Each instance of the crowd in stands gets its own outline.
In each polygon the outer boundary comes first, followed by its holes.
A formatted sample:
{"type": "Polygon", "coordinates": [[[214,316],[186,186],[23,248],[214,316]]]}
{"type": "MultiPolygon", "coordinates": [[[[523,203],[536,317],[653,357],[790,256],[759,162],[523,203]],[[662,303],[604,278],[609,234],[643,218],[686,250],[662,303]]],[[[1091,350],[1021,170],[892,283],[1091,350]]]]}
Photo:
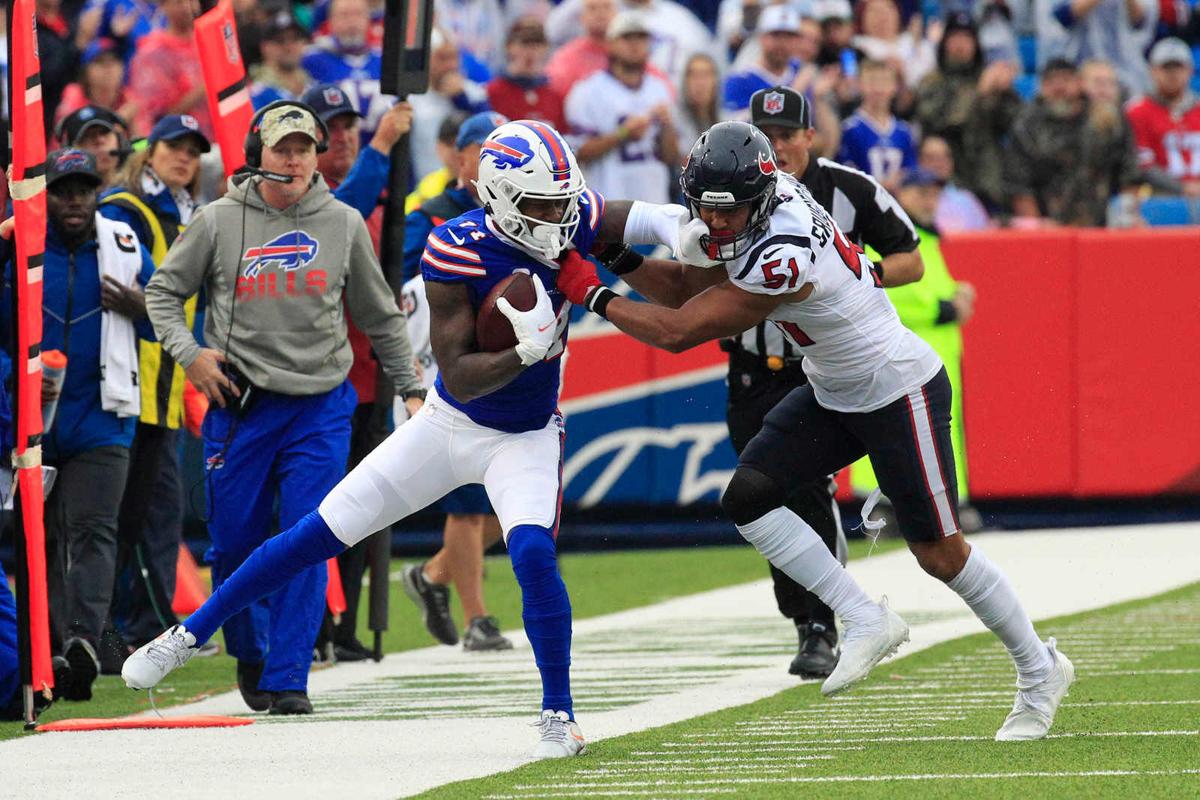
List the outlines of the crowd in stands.
{"type": "MultiPolygon", "coordinates": [[[[861,170],[894,192],[935,179],[943,188],[930,226],[947,232],[1010,225],[1126,226],[1143,224],[1138,204],[1152,196],[1178,199],[1200,223],[1200,102],[1195,61],[1200,55],[1199,0],[698,0],[436,0],[428,91],[401,106],[380,91],[383,0],[233,0],[240,48],[255,108],[283,99],[309,100],[328,127],[331,146],[319,169],[362,212],[377,243],[381,219],[375,199],[386,178],[388,149],[411,126],[411,211],[435,197],[470,208],[476,200],[458,181],[473,175],[481,137],[473,135],[482,112],[547,122],[568,135],[591,186],[609,197],[665,202],[677,197],[680,165],[699,134],[719,120],[748,117],[751,94],[782,85],[807,96],[813,109],[814,153],[861,170]]],[[[123,416],[102,376],[100,311],[116,311],[144,366],[152,341],[139,288],[198,209],[223,193],[221,167],[192,29],[199,0],[38,0],[36,7],[46,127],[53,149],[46,263],[91,261],[94,281],[83,287],[47,281],[47,346],[72,352],[57,422],[44,444],[62,482],[47,522],[60,562],[55,640],[68,669],[105,653],[101,643],[119,619],[126,644],[139,644],[165,623],[184,503],[175,460],[178,430],[190,422],[181,371],[160,354],[158,394],[144,392],[141,413],[123,416]],[[145,248],[145,260],[109,249],[102,230],[84,224],[99,208],[120,243],[129,231],[145,248]],[[136,563],[138,573],[158,573],[157,583],[113,587],[112,574],[136,563]],[[159,476],[155,503],[124,493],[126,472],[131,486],[159,476]],[[118,548],[133,528],[158,532],[139,539],[153,548],[118,548]]],[[[415,271],[422,244],[418,237],[406,247],[407,272],[415,271]]],[[[90,684],[66,682],[77,700],[90,696],[90,684]]],[[[411,220],[409,230],[428,230],[435,217],[411,220]]]]}
{"type": "MultiPolygon", "coordinates": [[[[1010,224],[1127,225],[1138,202],[1151,194],[1200,199],[1200,121],[1195,60],[1200,48],[1200,5],[1194,0],[754,0],[562,0],[436,0],[429,92],[411,98],[415,120],[412,133],[413,182],[434,175],[425,192],[440,193],[454,152],[444,128],[482,110],[547,122],[569,134],[592,184],[602,192],[657,201],[674,195],[679,163],[701,130],[722,119],[745,117],[752,92],[779,84],[803,92],[813,102],[819,154],[863,170],[893,190],[928,146],[940,161],[948,188],[939,222],[948,227],[1010,224]]],[[[192,29],[198,0],[42,0],[37,5],[48,131],[87,104],[105,108],[119,116],[123,143],[143,137],[166,114],[188,114],[208,138],[213,136],[192,29]]],[[[338,83],[362,118],[359,133],[364,147],[394,100],[380,93],[382,0],[319,0],[312,2],[234,0],[241,51],[249,72],[254,105],[300,96],[315,84],[338,83]]],[[[97,142],[96,157],[116,149],[97,142]]]]}

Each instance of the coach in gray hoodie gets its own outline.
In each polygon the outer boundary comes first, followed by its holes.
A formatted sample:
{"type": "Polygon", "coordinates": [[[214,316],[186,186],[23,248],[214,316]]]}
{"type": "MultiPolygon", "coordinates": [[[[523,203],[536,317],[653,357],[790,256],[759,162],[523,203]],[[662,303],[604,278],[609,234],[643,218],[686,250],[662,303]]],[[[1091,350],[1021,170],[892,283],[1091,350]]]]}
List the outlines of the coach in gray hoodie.
{"type": "MultiPolygon", "coordinates": [[[[214,592],[252,550],[277,530],[287,529],[313,510],[344,474],[356,397],[347,377],[353,358],[346,327],[347,312],[369,339],[411,414],[423,401],[404,322],[373,252],[366,226],[359,212],[334,198],[317,170],[317,145],[323,134],[311,109],[296,102],[267,108],[256,117],[263,171],[292,178],[289,183],[252,176],[238,178],[226,195],[198,212],[146,287],[146,306],[160,342],[212,404],[203,426],[208,473],[209,528],[214,592]],[[185,320],[184,302],[202,288],[207,298],[204,345],[196,341],[185,320]],[[278,529],[272,515],[278,505],[278,529]]],[[[236,615],[224,625],[226,647],[238,659],[238,686],[250,708],[278,714],[311,713],[306,681],[324,605],[325,566],[303,572],[263,604],[236,615]]]]}

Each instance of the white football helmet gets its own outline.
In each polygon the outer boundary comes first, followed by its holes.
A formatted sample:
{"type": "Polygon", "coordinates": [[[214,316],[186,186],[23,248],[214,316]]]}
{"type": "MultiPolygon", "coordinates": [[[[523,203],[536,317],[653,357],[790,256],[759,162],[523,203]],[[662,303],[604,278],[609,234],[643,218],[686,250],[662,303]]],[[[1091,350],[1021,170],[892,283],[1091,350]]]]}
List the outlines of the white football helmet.
{"type": "Polygon", "coordinates": [[[569,244],[579,224],[578,199],[587,186],[573,153],[563,137],[548,124],[531,120],[518,120],[501,125],[487,137],[481,148],[478,180],[475,185],[486,212],[502,231],[528,250],[548,260],[555,260],[569,244]],[[520,203],[525,199],[566,200],[566,209],[560,222],[548,222],[525,215],[520,210],[520,203]]]}

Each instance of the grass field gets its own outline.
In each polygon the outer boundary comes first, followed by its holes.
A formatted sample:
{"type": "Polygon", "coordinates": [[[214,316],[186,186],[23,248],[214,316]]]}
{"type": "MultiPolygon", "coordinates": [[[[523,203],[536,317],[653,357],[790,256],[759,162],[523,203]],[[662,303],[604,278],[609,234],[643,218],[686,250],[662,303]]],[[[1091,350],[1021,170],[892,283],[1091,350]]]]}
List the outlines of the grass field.
{"type": "MultiPolygon", "coordinates": [[[[647,605],[674,597],[763,578],[768,574],[765,563],[755,551],[747,547],[710,547],[561,555],[561,570],[569,588],[576,620],[647,605]]],[[[194,701],[218,693],[235,690],[234,661],[223,654],[212,658],[193,659],[186,668],[171,674],[154,692],[156,705],[162,707],[194,701]]],[[[147,694],[126,689],[117,676],[101,676],[95,684],[93,700],[85,703],[58,702],[42,714],[41,722],[78,717],[116,717],[150,709],[147,694]]],[[[506,630],[519,629],[521,622],[519,589],[505,556],[489,557],[485,565],[485,594],[490,612],[497,616],[506,630]]],[[[390,626],[384,637],[385,652],[397,652],[434,644],[421,623],[416,609],[403,593],[397,580],[391,581],[390,626]]],[[[0,723],[0,741],[23,734],[21,723],[0,723]]],[[[867,542],[852,542],[851,556],[862,556],[867,550],[867,542]]],[[[899,546],[897,541],[886,541],[874,550],[878,553],[899,546]]],[[[372,641],[362,613],[362,641],[372,641]]],[[[461,609],[454,599],[454,615],[461,627],[461,609]]],[[[404,564],[394,561],[393,576],[404,564]]]]}
{"type": "Polygon", "coordinates": [[[850,695],[827,701],[812,682],[752,704],[592,744],[589,754],[566,762],[540,762],[484,779],[453,784],[420,796],[430,798],[652,797],[657,798],[732,797],[793,798],[810,789],[829,788],[839,797],[973,797],[1200,798],[1200,583],[1165,595],[1038,624],[1041,634],[1055,636],[1076,667],[1078,680],[1060,712],[1050,739],[1039,742],[997,743],[991,738],[1012,704],[1013,670],[1000,644],[988,634],[965,637],[886,664],[850,695]]]}

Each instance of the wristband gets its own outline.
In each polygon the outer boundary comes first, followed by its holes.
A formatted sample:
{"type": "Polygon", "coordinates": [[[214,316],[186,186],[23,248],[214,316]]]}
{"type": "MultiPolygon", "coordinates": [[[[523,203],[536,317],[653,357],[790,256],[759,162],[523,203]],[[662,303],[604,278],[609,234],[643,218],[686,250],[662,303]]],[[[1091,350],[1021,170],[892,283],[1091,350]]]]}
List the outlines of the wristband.
{"type": "Polygon", "coordinates": [[[399,393],[402,400],[418,399],[425,401],[427,394],[427,390],[423,389],[418,389],[416,390],[411,390],[399,393]]]}
{"type": "Polygon", "coordinates": [[[585,300],[585,305],[588,310],[606,319],[607,319],[606,311],[608,304],[615,298],[620,296],[617,293],[606,287],[601,286],[591,291],[585,300]]]}
{"type": "Polygon", "coordinates": [[[615,132],[619,140],[623,142],[629,138],[629,129],[624,125],[619,125],[615,132]]]}
{"type": "Polygon", "coordinates": [[[611,244],[596,256],[603,266],[615,275],[619,276],[627,274],[639,268],[644,262],[644,257],[625,244],[611,244]]]}

